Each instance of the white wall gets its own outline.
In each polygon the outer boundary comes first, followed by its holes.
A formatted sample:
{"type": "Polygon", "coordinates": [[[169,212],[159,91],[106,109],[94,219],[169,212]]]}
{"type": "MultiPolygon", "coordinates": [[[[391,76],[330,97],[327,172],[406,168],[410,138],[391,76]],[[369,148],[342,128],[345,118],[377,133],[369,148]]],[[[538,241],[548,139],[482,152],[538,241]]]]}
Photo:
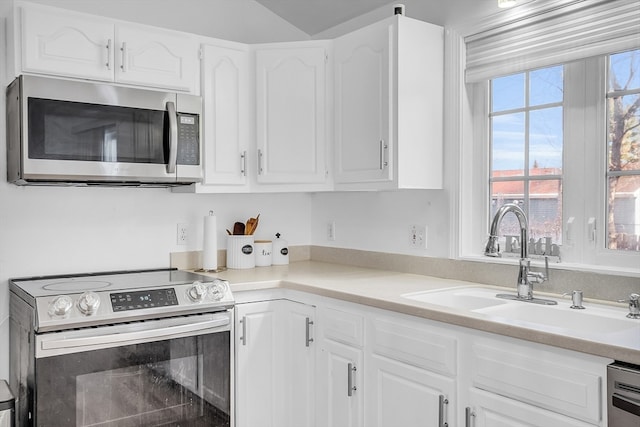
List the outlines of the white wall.
{"type": "MultiPolygon", "coordinates": [[[[6,183],[5,126],[5,101],[3,89],[0,96],[0,378],[8,378],[8,321],[9,311],[7,278],[62,273],[165,267],[169,267],[169,252],[200,250],[203,217],[212,209],[218,217],[218,247],[225,248],[224,228],[232,228],[234,221],[243,221],[260,213],[260,223],[256,237],[269,237],[279,231],[292,245],[307,245],[311,242],[309,224],[312,197],[306,194],[232,195],[201,195],[173,193],[167,189],[21,187],[6,183]],[[185,246],[176,245],[176,223],[188,223],[191,241],[185,246]]],[[[253,1],[245,0],[34,0],[46,4],[85,11],[115,18],[168,27],[219,38],[244,42],[301,40],[309,37],[253,1]]],[[[11,1],[0,0],[0,17],[10,12],[11,1]]],[[[4,32],[1,27],[0,58],[5,58],[4,32]]],[[[0,81],[5,81],[4,64],[0,69],[0,81]]]]}

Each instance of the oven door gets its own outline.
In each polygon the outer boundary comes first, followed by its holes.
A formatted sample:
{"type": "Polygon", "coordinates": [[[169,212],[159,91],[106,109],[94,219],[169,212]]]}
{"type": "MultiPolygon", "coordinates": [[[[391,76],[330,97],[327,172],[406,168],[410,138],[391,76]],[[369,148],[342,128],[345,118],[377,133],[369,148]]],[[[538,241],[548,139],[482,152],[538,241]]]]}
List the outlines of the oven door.
{"type": "Polygon", "coordinates": [[[121,325],[43,334],[36,337],[36,354],[32,413],[34,425],[43,426],[228,426],[232,426],[232,332],[231,311],[164,319],[121,325]]]}

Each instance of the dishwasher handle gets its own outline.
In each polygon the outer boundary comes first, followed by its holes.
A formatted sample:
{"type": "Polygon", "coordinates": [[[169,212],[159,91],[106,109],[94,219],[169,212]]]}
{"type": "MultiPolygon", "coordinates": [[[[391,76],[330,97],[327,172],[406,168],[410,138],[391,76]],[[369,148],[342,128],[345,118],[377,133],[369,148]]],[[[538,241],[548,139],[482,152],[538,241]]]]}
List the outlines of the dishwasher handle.
{"type": "Polygon", "coordinates": [[[615,407],[624,411],[640,417],[640,401],[626,397],[617,393],[613,393],[612,398],[612,405],[615,407]]]}

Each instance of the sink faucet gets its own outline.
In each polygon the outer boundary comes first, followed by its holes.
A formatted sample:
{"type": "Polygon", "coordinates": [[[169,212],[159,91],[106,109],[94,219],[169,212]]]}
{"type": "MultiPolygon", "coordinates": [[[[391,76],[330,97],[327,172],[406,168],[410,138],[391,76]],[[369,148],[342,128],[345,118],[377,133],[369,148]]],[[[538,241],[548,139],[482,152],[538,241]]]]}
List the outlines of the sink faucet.
{"type": "Polygon", "coordinates": [[[492,257],[500,257],[501,255],[498,243],[498,229],[503,218],[507,213],[511,212],[515,214],[518,220],[520,229],[520,251],[519,272],[517,282],[517,295],[503,294],[498,294],[497,297],[551,305],[557,304],[557,302],[550,300],[535,298],[533,296],[533,283],[541,283],[548,279],[548,260],[545,256],[545,263],[546,275],[540,272],[534,272],[530,270],[530,260],[528,257],[528,220],[523,210],[515,204],[509,203],[500,207],[493,219],[490,230],[490,236],[486,245],[484,255],[492,257]]]}

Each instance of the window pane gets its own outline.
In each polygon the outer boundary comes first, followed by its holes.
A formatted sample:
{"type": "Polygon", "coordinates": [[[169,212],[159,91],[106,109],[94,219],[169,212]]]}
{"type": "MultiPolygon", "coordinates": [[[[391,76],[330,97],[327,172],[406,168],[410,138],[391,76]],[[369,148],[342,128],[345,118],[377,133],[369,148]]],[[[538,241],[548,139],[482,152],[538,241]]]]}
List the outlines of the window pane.
{"type": "Polygon", "coordinates": [[[525,157],[525,113],[509,114],[492,117],[492,177],[505,175],[502,173],[497,173],[497,171],[517,171],[518,175],[524,175],[525,157]]]}
{"type": "Polygon", "coordinates": [[[492,98],[491,101],[491,111],[494,112],[509,110],[519,108],[523,108],[525,105],[525,74],[517,74],[492,80],[491,87],[492,98]]]}
{"type": "Polygon", "coordinates": [[[560,174],[562,169],[563,137],[563,111],[562,107],[555,107],[538,110],[530,111],[529,149],[529,166],[531,175],[560,174]]]}
{"type": "MultiPolygon", "coordinates": [[[[514,203],[524,209],[524,181],[504,181],[500,182],[493,182],[491,185],[491,191],[490,218],[493,218],[498,209],[505,204],[510,203],[514,203]]],[[[502,235],[520,236],[520,231],[519,224],[516,216],[511,213],[505,216],[500,226],[499,234],[502,235]]]]}
{"type": "MultiPolygon", "coordinates": [[[[610,97],[608,101],[609,129],[608,154],[608,165],[609,171],[640,170],[640,94],[623,96],[616,96],[610,97]]],[[[640,67],[637,72],[640,73],[640,67]]]]}
{"type": "Polygon", "coordinates": [[[609,199],[608,222],[607,226],[608,246],[611,249],[627,250],[636,251],[640,250],[638,240],[640,237],[640,175],[636,176],[616,177],[609,178],[609,199]]]}
{"type": "Polygon", "coordinates": [[[563,98],[563,66],[546,68],[530,72],[530,89],[529,104],[532,106],[553,103],[562,102],[563,98]]]}
{"type": "MultiPolygon", "coordinates": [[[[551,243],[560,245],[562,237],[562,184],[561,180],[538,180],[529,182],[529,224],[530,230],[529,237],[537,243],[541,239],[545,243],[547,238],[551,238],[551,243]]],[[[551,254],[550,250],[547,254],[551,254]]]]}
{"type": "Polygon", "coordinates": [[[609,91],[622,90],[627,90],[640,88],[640,50],[635,50],[609,56],[609,91]]]}

